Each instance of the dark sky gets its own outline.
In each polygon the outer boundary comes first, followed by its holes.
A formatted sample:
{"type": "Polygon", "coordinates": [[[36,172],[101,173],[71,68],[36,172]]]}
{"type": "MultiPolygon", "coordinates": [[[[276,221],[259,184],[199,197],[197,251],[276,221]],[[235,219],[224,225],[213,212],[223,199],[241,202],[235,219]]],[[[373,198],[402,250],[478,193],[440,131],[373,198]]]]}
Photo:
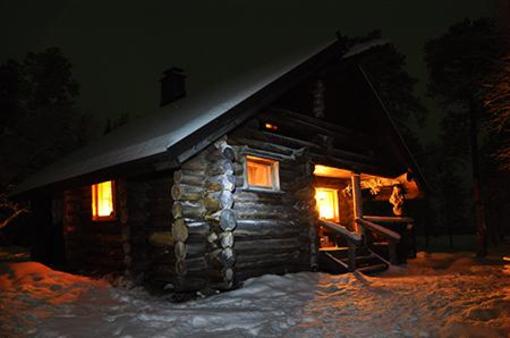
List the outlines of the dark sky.
{"type": "Polygon", "coordinates": [[[466,17],[491,16],[495,11],[494,0],[433,0],[421,1],[411,0],[301,1],[295,0],[263,1],[222,0],[210,1],[98,1],[2,0],[0,4],[0,60],[22,57],[27,51],[38,51],[51,46],[59,46],[74,64],[76,76],[81,85],[80,108],[97,116],[114,116],[125,112],[136,115],[149,113],[157,109],[159,101],[159,78],[162,70],[173,65],[183,67],[188,75],[188,89],[197,92],[210,84],[224,79],[293,50],[315,45],[333,38],[336,30],[352,36],[364,34],[375,29],[382,29],[384,36],[394,42],[408,57],[408,69],[413,76],[425,81],[425,69],[421,58],[424,40],[440,35],[449,25],[466,17]]]}

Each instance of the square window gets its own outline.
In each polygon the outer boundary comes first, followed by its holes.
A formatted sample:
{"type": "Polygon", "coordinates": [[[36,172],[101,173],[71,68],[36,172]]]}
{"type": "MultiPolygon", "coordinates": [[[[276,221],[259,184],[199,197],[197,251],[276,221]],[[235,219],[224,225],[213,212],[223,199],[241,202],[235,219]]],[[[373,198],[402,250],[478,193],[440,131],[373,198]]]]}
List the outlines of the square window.
{"type": "Polygon", "coordinates": [[[246,156],[246,185],[251,188],[256,188],[275,191],[279,189],[278,161],[269,159],[252,156],[246,156]]]}
{"type": "Polygon", "coordinates": [[[115,219],[115,205],[114,201],[115,197],[115,186],[114,181],[106,181],[96,184],[92,184],[92,218],[94,221],[111,220],[115,219]]]}

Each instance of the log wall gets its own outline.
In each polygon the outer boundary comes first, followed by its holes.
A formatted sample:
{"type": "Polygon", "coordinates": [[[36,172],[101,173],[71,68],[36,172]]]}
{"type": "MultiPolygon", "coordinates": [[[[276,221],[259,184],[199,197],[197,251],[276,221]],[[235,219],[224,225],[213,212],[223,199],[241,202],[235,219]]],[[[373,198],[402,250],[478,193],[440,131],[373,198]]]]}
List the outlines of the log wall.
{"type": "MultiPolygon", "coordinates": [[[[125,232],[126,224],[122,224],[118,219],[114,221],[102,221],[100,222],[92,221],[91,208],[91,187],[87,186],[70,190],[64,191],[64,231],[66,262],[66,266],[72,271],[87,274],[99,275],[112,273],[117,274],[123,274],[126,267],[125,261],[123,232],[125,232]]],[[[123,185],[116,184],[117,188],[121,188],[123,185]]],[[[118,193],[119,197],[125,193],[118,193]]]]}
{"type": "MultiPolygon", "coordinates": [[[[133,178],[117,180],[117,217],[115,221],[95,222],[91,220],[91,186],[66,191],[64,195],[64,224],[68,264],[75,270],[123,273],[139,281],[149,282],[161,288],[179,291],[196,291],[204,288],[229,289],[248,278],[268,273],[280,274],[313,269],[317,266],[318,245],[314,191],[314,164],[339,165],[346,163],[347,168],[356,169],[374,165],[371,157],[365,154],[344,151],[332,135],[346,142],[357,135],[345,130],[333,130],[328,124],[305,120],[287,112],[276,112],[272,115],[262,114],[246,123],[186,161],[175,170],[133,178]],[[245,181],[245,162],[247,154],[279,161],[280,190],[271,191],[249,188],[245,181]],[[263,128],[266,121],[275,122],[281,130],[271,132],[263,128]]],[[[341,202],[341,208],[347,212],[352,206],[341,202]]]]}
{"type": "Polygon", "coordinates": [[[257,129],[258,121],[253,120],[230,135],[228,141],[236,150],[240,165],[236,166],[237,187],[234,194],[234,210],[237,217],[237,226],[233,233],[235,239],[234,250],[236,261],[234,268],[236,281],[268,273],[284,274],[283,273],[309,270],[316,265],[317,241],[315,228],[316,218],[313,182],[313,166],[304,148],[293,148],[277,140],[264,142],[264,134],[257,129]],[[244,162],[247,154],[279,160],[280,191],[264,191],[247,188],[245,182],[244,162]]]}
{"type": "MultiPolygon", "coordinates": [[[[134,179],[115,179],[116,197],[115,203],[116,215],[115,220],[107,221],[93,221],[91,213],[91,186],[86,186],[65,191],[63,200],[64,212],[64,237],[65,241],[66,265],[70,270],[83,273],[96,275],[109,274],[125,275],[140,283],[153,277],[158,268],[153,261],[161,260],[162,250],[154,249],[147,243],[151,233],[170,229],[171,219],[171,199],[169,192],[172,181],[169,172],[155,176],[141,177],[134,179]]],[[[171,261],[171,256],[167,255],[165,263],[171,261]]]]}

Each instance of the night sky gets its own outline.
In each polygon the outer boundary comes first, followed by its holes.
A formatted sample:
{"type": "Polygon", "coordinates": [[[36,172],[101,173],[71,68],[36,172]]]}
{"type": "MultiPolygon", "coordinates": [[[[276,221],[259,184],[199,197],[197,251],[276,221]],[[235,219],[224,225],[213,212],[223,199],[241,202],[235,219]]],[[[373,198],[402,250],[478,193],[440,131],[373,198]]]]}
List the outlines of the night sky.
{"type": "Polygon", "coordinates": [[[76,77],[81,85],[79,108],[100,118],[128,113],[133,116],[150,113],[157,109],[159,102],[159,80],[161,71],[173,65],[184,68],[188,76],[188,88],[191,93],[199,91],[207,86],[264,63],[289,51],[309,47],[334,38],[337,30],[350,36],[361,35],[376,29],[382,29],[384,37],[393,41],[408,57],[408,69],[413,76],[425,81],[425,70],[422,58],[423,43],[428,39],[440,35],[453,23],[468,17],[492,16],[495,12],[494,0],[439,0],[417,1],[402,0],[382,1],[300,1],[292,0],[248,2],[235,0],[211,1],[140,1],[129,3],[125,1],[63,1],[18,0],[0,2],[0,40],[2,44],[0,60],[4,62],[8,58],[20,58],[28,51],[39,51],[52,46],[60,47],[73,63],[76,77]]]}

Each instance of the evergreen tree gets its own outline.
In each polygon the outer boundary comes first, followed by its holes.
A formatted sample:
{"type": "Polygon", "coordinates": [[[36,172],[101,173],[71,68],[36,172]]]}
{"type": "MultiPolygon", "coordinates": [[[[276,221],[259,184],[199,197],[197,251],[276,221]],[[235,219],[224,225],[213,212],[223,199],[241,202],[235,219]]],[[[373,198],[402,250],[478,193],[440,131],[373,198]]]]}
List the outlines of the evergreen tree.
{"type": "Polygon", "coordinates": [[[493,73],[495,62],[501,54],[501,42],[495,23],[488,19],[479,19],[474,21],[466,20],[450,27],[448,31],[440,37],[427,42],[425,48],[425,58],[429,72],[429,93],[436,98],[446,114],[443,123],[447,152],[460,158],[468,151],[473,184],[472,195],[475,211],[475,222],[477,230],[478,256],[485,256],[487,249],[487,230],[482,192],[479,144],[483,127],[487,114],[484,104],[485,86],[487,75],[493,73]]]}
{"type": "MultiPolygon", "coordinates": [[[[27,54],[23,61],[8,60],[0,65],[0,162],[2,166],[0,173],[0,221],[12,219],[11,216],[20,210],[20,206],[6,199],[6,194],[17,184],[28,175],[56,160],[61,155],[68,152],[84,142],[87,117],[77,112],[75,101],[79,93],[78,82],[73,78],[71,64],[58,48],[50,48],[40,52],[27,54]]],[[[5,225],[4,221],[0,226],[5,225]]]]}

